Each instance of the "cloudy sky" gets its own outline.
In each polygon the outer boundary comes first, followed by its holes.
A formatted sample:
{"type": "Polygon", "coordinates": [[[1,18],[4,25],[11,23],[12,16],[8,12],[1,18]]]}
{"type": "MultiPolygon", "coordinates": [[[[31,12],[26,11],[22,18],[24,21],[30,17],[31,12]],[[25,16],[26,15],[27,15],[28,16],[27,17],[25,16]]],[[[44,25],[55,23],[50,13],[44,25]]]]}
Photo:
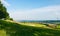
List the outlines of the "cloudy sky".
{"type": "Polygon", "coordinates": [[[60,20],[60,0],[1,0],[4,5],[5,7],[6,5],[7,10],[10,15],[10,17],[11,17],[15,20],[58,20],[56,19],[60,20]]]}

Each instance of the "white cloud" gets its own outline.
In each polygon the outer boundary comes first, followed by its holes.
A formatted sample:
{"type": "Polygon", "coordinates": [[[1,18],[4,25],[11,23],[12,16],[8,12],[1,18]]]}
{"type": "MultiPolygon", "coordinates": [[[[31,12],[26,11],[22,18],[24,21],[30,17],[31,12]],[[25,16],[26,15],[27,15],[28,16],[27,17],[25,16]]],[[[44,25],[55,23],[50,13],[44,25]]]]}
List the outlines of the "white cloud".
{"type": "Polygon", "coordinates": [[[5,6],[10,6],[10,4],[4,0],[0,0],[5,6]]]}
{"type": "Polygon", "coordinates": [[[58,6],[50,6],[39,8],[31,10],[34,12],[38,12],[36,11],[40,12],[44,12],[55,11],[59,11],[60,9],[60,5],[58,6]]]}
{"type": "Polygon", "coordinates": [[[29,10],[25,10],[19,11],[21,10],[17,10],[14,12],[9,12],[11,17],[15,19],[16,20],[53,20],[57,19],[57,16],[60,20],[60,5],[56,6],[50,6],[38,8],[29,10]]]}

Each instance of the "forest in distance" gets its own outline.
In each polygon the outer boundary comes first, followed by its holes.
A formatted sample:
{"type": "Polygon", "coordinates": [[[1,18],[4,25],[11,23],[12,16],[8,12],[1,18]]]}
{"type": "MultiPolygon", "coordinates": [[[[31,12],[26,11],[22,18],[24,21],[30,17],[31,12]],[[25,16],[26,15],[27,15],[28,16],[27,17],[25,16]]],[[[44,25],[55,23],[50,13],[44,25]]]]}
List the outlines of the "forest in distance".
{"type": "Polygon", "coordinates": [[[21,20],[17,22],[25,22],[36,23],[46,23],[49,24],[47,23],[54,24],[60,24],[60,20],[21,20]]]}

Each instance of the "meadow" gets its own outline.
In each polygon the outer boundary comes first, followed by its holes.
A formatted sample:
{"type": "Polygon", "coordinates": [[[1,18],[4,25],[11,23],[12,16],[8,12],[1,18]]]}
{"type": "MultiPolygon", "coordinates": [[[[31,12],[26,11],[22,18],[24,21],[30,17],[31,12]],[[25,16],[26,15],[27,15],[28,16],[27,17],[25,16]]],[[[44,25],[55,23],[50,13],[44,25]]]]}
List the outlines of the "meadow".
{"type": "Polygon", "coordinates": [[[37,23],[16,23],[16,22],[9,22],[10,21],[0,20],[0,36],[60,36],[60,25],[59,24],[57,28],[52,28],[51,30],[50,28],[47,28],[48,26],[45,25],[42,25],[42,24],[37,24],[37,23]],[[30,24],[33,24],[33,25],[30,25],[30,24]],[[43,27],[43,26],[45,26],[43,27]],[[29,24],[29,25],[28,24],[29,24]]]}

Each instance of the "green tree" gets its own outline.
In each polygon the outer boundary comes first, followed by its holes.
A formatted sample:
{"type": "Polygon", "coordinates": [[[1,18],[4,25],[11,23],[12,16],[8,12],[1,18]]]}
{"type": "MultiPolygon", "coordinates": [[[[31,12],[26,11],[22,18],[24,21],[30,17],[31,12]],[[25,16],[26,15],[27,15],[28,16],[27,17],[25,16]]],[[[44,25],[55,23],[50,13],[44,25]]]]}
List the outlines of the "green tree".
{"type": "Polygon", "coordinates": [[[0,0],[0,19],[6,19],[10,18],[6,8],[7,7],[3,6],[3,5],[0,0]]]}

